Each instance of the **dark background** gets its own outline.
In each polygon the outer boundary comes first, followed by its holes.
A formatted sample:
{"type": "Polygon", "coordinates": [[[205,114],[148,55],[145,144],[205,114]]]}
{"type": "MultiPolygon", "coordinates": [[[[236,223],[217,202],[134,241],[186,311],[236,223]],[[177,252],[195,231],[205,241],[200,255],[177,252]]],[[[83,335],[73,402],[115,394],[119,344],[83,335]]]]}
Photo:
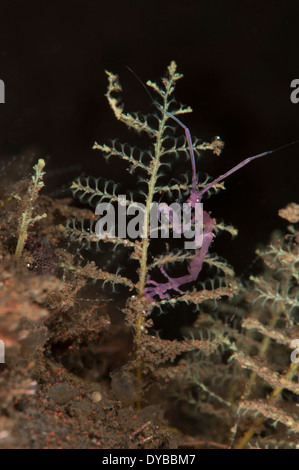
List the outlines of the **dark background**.
{"type": "MultiPolygon", "coordinates": [[[[4,162],[15,156],[35,154],[39,157],[49,156],[47,167],[49,178],[48,188],[52,190],[83,172],[97,176],[108,176],[120,181],[123,173],[116,160],[108,168],[99,153],[91,150],[94,140],[103,143],[116,136],[125,141],[132,138],[121,124],[117,123],[105,100],[106,83],[105,68],[119,74],[123,85],[126,110],[151,111],[151,104],[144,90],[125,66],[129,65],[143,80],[158,80],[171,60],[175,60],[184,76],[177,89],[176,98],[193,107],[194,113],[183,118],[193,135],[207,139],[217,134],[227,143],[221,158],[209,155],[198,162],[198,168],[216,177],[247,157],[299,139],[299,106],[290,102],[290,82],[299,76],[299,34],[297,1],[217,1],[189,0],[115,1],[41,0],[36,1],[2,1],[0,8],[0,77],[6,84],[6,103],[0,105],[0,159],[4,162]],[[81,169],[66,170],[71,165],[80,165],[81,169]]],[[[230,261],[242,273],[252,261],[257,244],[267,242],[273,230],[288,225],[277,216],[277,210],[290,202],[298,200],[298,168],[299,144],[254,162],[229,178],[226,183],[227,190],[209,200],[205,208],[239,228],[239,237],[232,241],[226,234],[214,244],[215,250],[230,261]]]]}

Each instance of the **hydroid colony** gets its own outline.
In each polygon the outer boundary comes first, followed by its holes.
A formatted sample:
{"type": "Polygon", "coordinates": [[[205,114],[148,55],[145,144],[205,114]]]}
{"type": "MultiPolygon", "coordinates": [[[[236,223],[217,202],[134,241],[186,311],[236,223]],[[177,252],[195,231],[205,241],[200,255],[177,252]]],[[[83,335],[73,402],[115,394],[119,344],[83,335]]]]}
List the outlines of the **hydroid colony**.
{"type": "MultiPolygon", "coordinates": [[[[198,160],[202,151],[209,150],[219,154],[223,145],[218,138],[209,143],[196,139],[178,137],[173,125],[173,118],[190,112],[191,108],[178,104],[174,97],[176,82],[183,77],[177,71],[176,63],[172,62],[161,85],[151,82],[146,83],[158,97],[157,109],[151,114],[126,113],[120,97],[122,89],[117,76],[108,72],[107,98],[115,117],[129,128],[149,136],[148,148],[141,149],[114,140],[110,145],[95,143],[93,148],[102,152],[107,160],[120,159],[127,163],[127,171],[137,178],[136,190],[127,192],[124,201],[125,206],[144,203],[146,214],[141,237],[135,239],[116,237],[98,239],[95,229],[96,221],[68,220],[67,232],[71,239],[88,247],[94,246],[101,250],[109,244],[115,257],[127,250],[126,269],[110,270],[94,266],[89,275],[115,286],[119,284],[129,289],[124,310],[126,321],[134,330],[135,356],[125,369],[137,371],[138,387],[145,392],[152,379],[176,380],[175,397],[210,429],[209,419],[218,425],[208,432],[211,439],[225,442],[230,434],[230,445],[241,448],[250,443],[254,433],[258,436],[253,445],[260,447],[268,445],[280,446],[279,433],[284,432],[284,442],[291,447],[295,445],[294,437],[298,432],[298,417],[288,413],[284,390],[291,392],[292,403],[298,403],[298,367],[289,361],[290,342],[298,321],[298,234],[293,226],[293,235],[285,237],[260,255],[270,270],[276,268],[274,279],[270,273],[253,278],[246,288],[234,277],[233,269],[221,258],[210,252],[214,236],[225,230],[236,236],[236,229],[215,220],[208,213],[204,219],[204,243],[196,250],[184,250],[172,241],[160,239],[158,244],[151,237],[149,222],[151,204],[160,200],[161,195],[169,200],[188,201],[193,194],[215,193],[224,188],[222,179],[218,179],[211,185],[208,177],[202,182],[198,182],[194,169],[178,179],[174,172],[175,164],[184,160],[191,169],[192,152],[198,160]],[[183,340],[169,340],[150,335],[155,312],[170,314],[186,304],[195,307],[199,314],[188,336],[183,340]],[[242,306],[220,301],[216,309],[213,301],[229,297],[238,291],[243,294],[242,306]],[[282,347],[284,360],[279,369],[276,354],[282,347]],[[270,424],[271,432],[265,433],[263,427],[266,417],[270,424]],[[252,422],[242,421],[241,416],[245,413],[253,416],[252,422]],[[265,363],[271,355],[271,368],[265,363]]],[[[74,181],[72,185],[73,196],[95,207],[102,202],[117,203],[118,195],[123,193],[117,183],[100,178],[84,177],[74,181]]]]}

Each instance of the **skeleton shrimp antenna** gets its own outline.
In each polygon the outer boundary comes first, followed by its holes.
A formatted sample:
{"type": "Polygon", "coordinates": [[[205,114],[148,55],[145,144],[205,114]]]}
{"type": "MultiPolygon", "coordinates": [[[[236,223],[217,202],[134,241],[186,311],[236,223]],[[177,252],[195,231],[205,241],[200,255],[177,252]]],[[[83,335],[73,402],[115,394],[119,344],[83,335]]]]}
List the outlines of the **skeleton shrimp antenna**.
{"type": "Polygon", "coordinates": [[[205,193],[212,187],[243,167],[252,161],[258,158],[268,155],[295,144],[299,142],[299,140],[297,140],[290,143],[283,145],[272,150],[267,151],[248,158],[244,160],[225,173],[225,174],[221,175],[206,186],[200,191],[199,192],[199,197],[201,198],[204,193],[205,193]]]}

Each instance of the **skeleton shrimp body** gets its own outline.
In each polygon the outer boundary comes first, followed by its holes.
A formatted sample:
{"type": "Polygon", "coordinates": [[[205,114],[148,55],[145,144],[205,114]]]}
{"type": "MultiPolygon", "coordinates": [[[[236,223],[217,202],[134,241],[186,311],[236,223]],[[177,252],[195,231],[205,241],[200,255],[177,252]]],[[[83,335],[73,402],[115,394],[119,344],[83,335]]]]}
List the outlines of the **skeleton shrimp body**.
{"type": "MultiPolygon", "coordinates": [[[[180,287],[185,284],[196,281],[201,270],[205,258],[208,252],[211,243],[214,237],[213,231],[215,223],[209,214],[203,210],[203,233],[201,246],[197,249],[193,258],[188,267],[188,274],[175,278],[171,277],[167,274],[163,265],[160,269],[167,280],[165,283],[159,283],[148,277],[147,284],[143,292],[147,300],[151,301],[155,301],[155,295],[162,299],[168,299],[169,295],[166,291],[173,290],[182,293],[180,287]]],[[[215,179],[199,191],[198,186],[196,172],[196,164],[191,134],[187,126],[182,123],[176,116],[165,110],[159,104],[155,104],[157,108],[184,129],[186,139],[188,146],[189,155],[191,160],[192,176],[192,186],[187,203],[193,209],[197,203],[201,203],[202,198],[205,193],[214,186],[252,161],[256,159],[270,154],[294,144],[298,142],[298,140],[269,151],[263,152],[254,156],[248,157],[222,175],[215,179]]],[[[179,233],[184,233],[185,229],[184,225],[180,226],[172,219],[169,208],[162,206],[160,212],[164,211],[172,224],[173,230],[179,233]]],[[[196,214],[191,222],[196,222],[196,214]]]]}

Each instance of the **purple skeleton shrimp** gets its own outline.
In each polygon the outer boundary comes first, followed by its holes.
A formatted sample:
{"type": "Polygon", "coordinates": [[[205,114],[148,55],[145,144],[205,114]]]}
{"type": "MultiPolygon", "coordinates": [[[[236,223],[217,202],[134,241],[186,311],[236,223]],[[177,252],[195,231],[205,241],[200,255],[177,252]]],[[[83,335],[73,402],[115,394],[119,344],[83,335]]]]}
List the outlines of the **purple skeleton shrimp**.
{"type": "MultiPolygon", "coordinates": [[[[214,227],[214,221],[207,212],[203,211],[203,223],[202,244],[195,252],[195,254],[188,267],[188,274],[178,277],[171,277],[167,274],[163,264],[159,269],[168,281],[161,283],[152,280],[148,275],[147,285],[143,291],[145,298],[149,301],[155,301],[155,295],[162,299],[169,299],[169,295],[166,291],[173,290],[183,294],[180,287],[185,284],[196,281],[201,270],[205,258],[208,252],[211,243],[214,237],[213,231],[214,227]]],[[[156,104],[159,110],[180,125],[184,130],[188,146],[192,169],[192,188],[187,203],[193,209],[196,203],[200,203],[204,194],[216,184],[220,182],[252,161],[256,159],[270,154],[297,142],[295,141],[275,149],[258,154],[245,159],[224,174],[207,184],[204,188],[199,191],[197,187],[196,166],[194,153],[191,134],[189,130],[177,117],[165,110],[159,105],[156,104]]],[[[167,214],[175,232],[184,234],[185,228],[178,225],[177,221],[173,221],[169,208],[164,206],[160,209],[167,214]]],[[[196,222],[196,214],[190,222],[196,222]]]]}

